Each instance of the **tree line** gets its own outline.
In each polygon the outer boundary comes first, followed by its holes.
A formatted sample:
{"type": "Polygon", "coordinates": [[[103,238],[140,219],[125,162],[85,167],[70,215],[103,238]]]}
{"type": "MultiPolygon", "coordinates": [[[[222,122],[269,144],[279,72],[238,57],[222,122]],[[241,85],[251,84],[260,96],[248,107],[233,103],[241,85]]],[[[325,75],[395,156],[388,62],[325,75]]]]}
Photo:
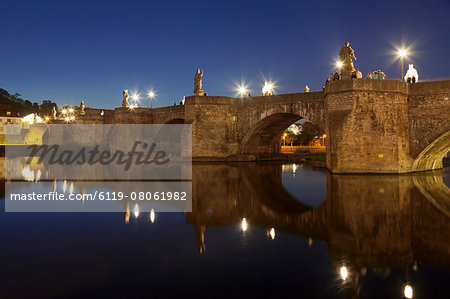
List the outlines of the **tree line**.
{"type": "Polygon", "coordinates": [[[33,102],[33,103],[29,100],[25,100],[21,98],[21,94],[17,93],[11,94],[4,89],[0,88],[0,104],[10,106],[13,111],[18,113],[22,117],[31,113],[37,113],[42,117],[46,116],[50,116],[52,112],[52,108],[58,109],[57,104],[49,100],[43,100],[41,104],[37,102],[33,102]]]}

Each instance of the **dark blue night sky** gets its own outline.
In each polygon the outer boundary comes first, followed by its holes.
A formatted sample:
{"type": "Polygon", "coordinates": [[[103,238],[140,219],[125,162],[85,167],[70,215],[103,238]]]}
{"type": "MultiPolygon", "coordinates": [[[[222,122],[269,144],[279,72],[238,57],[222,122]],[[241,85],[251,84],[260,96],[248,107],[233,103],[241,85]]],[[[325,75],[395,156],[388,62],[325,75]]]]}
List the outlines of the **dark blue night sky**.
{"type": "MultiPolygon", "coordinates": [[[[378,69],[385,71],[389,79],[400,79],[401,69],[392,52],[403,43],[412,47],[413,54],[405,60],[405,64],[414,63],[422,80],[449,78],[450,28],[450,1],[353,1],[346,3],[342,1],[246,1],[36,1],[0,0],[2,20],[0,28],[0,87],[32,101],[52,100],[61,105],[78,105],[83,98],[87,107],[113,108],[121,105],[122,89],[145,91],[154,87],[158,95],[154,106],[170,105],[193,93],[193,75],[197,68],[204,68],[203,87],[209,95],[235,96],[234,83],[243,80],[249,84],[252,95],[260,95],[264,77],[277,81],[276,93],[290,93],[302,91],[307,83],[312,90],[321,90],[324,81],[331,71],[335,70],[334,62],[340,48],[346,40],[350,41],[358,59],[354,65],[364,73],[378,69]]],[[[148,105],[147,100],[140,105],[148,105]]]]}

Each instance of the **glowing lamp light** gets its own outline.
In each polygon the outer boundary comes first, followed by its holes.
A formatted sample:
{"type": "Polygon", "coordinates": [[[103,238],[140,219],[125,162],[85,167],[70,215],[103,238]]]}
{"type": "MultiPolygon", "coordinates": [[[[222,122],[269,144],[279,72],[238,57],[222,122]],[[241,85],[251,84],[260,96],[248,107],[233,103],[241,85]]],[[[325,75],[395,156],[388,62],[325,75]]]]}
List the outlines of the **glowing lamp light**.
{"type": "Polygon", "coordinates": [[[155,221],[155,214],[154,209],[151,209],[150,214],[150,219],[151,223],[154,223],[155,221]]]}
{"type": "Polygon", "coordinates": [[[399,56],[401,57],[405,57],[407,54],[407,50],[405,49],[400,49],[398,52],[399,56]]]}
{"type": "Polygon", "coordinates": [[[248,227],[248,224],[246,218],[243,218],[241,223],[241,227],[243,232],[247,231],[248,227]]]}
{"type": "Polygon", "coordinates": [[[140,99],[140,94],[137,92],[133,92],[131,96],[131,98],[136,104],[140,99]]]}
{"type": "Polygon", "coordinates": [[[50,119],[50,117],[49,116],[45,116],[45,121],[49,121],[50,119]]]}
{"type": "Polygon", "coordinates": [[[148,91],[147,95],[151,100],[154,96],[155,98],[155,92],[153,90],[149,90],[151,91],[148,91]]]}
{"type": "Polygon", "coordinates": [[[156,95],[157,94],[153,91],[155,90],[152,90],[148,91],[147,95],[150,100],[150,108],[152,108],[152,103],[153,99],[156,95]]]}
{"type": "Polygon", "coordinates": [[[411,285],[407,284],[406,286],[405,284],[404,291],[404,297],[407,298],[413,298],[413,290],[411,285]]]}
{"type": "Polygon", "coordinates": [[[344,64],[340,61],[339,60],[336,64],[337,68],[341,69],[343,65],[344,64]]]}
{"type": "Polygon", "coordinates": [[[72,108],[70,108],[68,109],[69,113],[73,113],[74,111],[74,109],[72,108]]]}
{"type": "Polygon", "coordinates": [[[62,112],[62,114],[66,114],[68,112],[64,109],[60,112],[62,112]]]}
{"type": "Polygon", "coordinates": [[[343,266],[341,267],[340,268],[340,275],[342,279],[343,280],[345,281],[347,279],[348,275],[348,271],[347,267],[343,266]]]}
{"type": "Polygon", "coordinates": [[[75,118],[76,117],[72,116],[71,115],[70,120],[74,121],[72,120],[75,120],[75,118]]]}
{"type": "Polygon", "coordinates": [[[238,87],[238,92],[240,95],[241,96],[245,96],[248,92],[248,91],[245,86],[241,86],[243,85],[239,86],[238,87]]]}
{"type": "Polygon", "coordinates": [[[65,121],[68,122],[70,121],[70,118],[69,117],[65,117],[65,121]]]}

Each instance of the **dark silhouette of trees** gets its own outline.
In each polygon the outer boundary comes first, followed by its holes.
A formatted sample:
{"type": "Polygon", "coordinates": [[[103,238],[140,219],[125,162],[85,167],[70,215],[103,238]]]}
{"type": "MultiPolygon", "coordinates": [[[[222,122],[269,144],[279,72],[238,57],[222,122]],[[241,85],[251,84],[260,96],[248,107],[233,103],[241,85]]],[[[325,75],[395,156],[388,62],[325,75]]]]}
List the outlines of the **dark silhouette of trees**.
{"type": "Polygon", "coordinates": [[[9,94],[5,89],[0,89],[0,104],[7,105],[13,110],[18,113],[22,116],[32,113],[37,113],[41,116],[46,116],[51,115],[53,105],[57,110],[57,104],[49,100],[44,100],[40,106],[37,102],[32,103],[30,100],[26,100],[22,99],[22,95],[18,93],[14,93],[13,95],[9,94]]]}

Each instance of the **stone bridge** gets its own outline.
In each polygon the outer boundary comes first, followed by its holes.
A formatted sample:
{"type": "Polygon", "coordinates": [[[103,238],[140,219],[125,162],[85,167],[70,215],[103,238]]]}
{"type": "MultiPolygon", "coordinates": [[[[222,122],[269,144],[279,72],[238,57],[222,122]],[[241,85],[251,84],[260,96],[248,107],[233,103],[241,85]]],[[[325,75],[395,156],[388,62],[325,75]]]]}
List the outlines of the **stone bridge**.
{"type": "MultiPolygon", "coordinates": [[[[105,112],[103,118],[95,121],[107,123],[184,123],[192,125],[193,155],[194,160],[250,160],[267,159],[280,152],[280,138],[282,133],[289,125],[302,118],[310,120],[323,130],[327,137],[327,168],[334,173],[402,173],[442,168],[442,158],[450,149],[450,80],[409,84],[395,80],[352,79],[330,82],[323,92],[316,92],[254,97],[236,98],[216,96],[197,96],[187,97],[184,105],[172,106],[152,109],[148,108],[119,108],[105,112]]],[[[91,122],[87,117],[80,122],[91,122]]]]}

